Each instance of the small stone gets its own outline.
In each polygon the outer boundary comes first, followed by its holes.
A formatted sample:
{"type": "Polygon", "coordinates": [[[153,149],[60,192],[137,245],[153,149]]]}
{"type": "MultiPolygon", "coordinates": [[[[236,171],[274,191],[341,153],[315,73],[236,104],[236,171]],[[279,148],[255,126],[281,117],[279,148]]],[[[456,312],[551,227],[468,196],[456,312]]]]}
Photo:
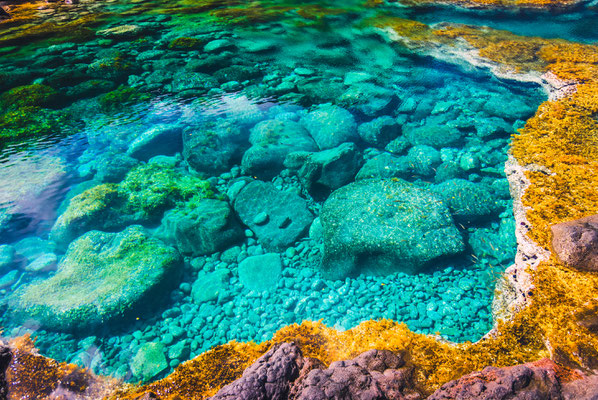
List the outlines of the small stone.
{"type": "Polygon", "coordinates": [[[268,220],[268,214],[264,212],[262,212],[258,214],[253,218],[253,223],[257,225],[261,225],[265,224],[268,220]]]}
{"type": "Polygon", "coordinates": [[[133,375],[141,379],[146,382],[161,373],[168,365],[165,355],[165,349],[163,343],[151,342],[143,345],[139,348],[130,365],[133,375]]]}
{"type": "Polygon", "coordinates": [[[552,246],[556,254],[560,260],[569,266],[581,270],[598,272],[598,214],[586,217],[553,225],[551,228],[552,236],[552,246]]]}
{"type": "Polygon", "coordinates": [[[246,287],[251,290],[262,291],[276,286],[281,276],[282,266],[280,255],[275,253],[268,253],[268,254],[252,256],[247,258],[240,263],[238,268],[240,281],[246,287]]]}

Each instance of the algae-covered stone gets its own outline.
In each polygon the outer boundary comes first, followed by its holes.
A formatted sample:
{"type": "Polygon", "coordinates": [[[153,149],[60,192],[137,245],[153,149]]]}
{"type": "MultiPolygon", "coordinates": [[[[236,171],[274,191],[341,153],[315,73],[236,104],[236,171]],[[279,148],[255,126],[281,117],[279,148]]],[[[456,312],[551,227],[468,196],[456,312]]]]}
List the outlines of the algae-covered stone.
{"type": "Polygon", "coordinates": [[[361,124],[358,129],[359,136],[366,142],[377,147],[384,147],[394,139],[401,133],[401,128],[395,119],[389,116],[382,116],[371,121],[361,124]]]}
{"type": "Polygon", "coordinates": [[[398,271],[413,273],[420,271],[437,258],[456,255],[464,250],[464,245],[461,235],[455,226],[445,203],[433,193],[402,180],[396,179],[372,179],[359,181],[348,185],[332,193],[323,206],[320,216],[324,234],[324,254],[322,267],[325,275],[333,279],[340,279],[360,273],[378,275],[384,275],[398,271]]]}
{"type": "Polygon", "coordinates": [[[135,377],[145,382],[156,376],[166,369],[168,365],[165,355],[166,348],[162,343],[156,342],[152,342],[150,343],[146,343],[139,347],[137,352],[130,363],[131,371],[135,377]]]}
{"type": "Polygon", "coordinates": [[[360,180],[374,178],[401,178],[406,179],[411,177],[413,173],[413,165],[409,158],[404,156],[397,156],[387,153],[382,153],[367,161],[359,171],[355,179],[360,180]]]}
{"type": "Polygon", "coordinates": [[[83,233],[93,229],[106,230],[114,230],[136,222],[152,222],[160,219],[164,211],[174,207],[176,203],[188,199],[193,195],[197,198],[213,196],[209,183],[197,177],[186,174],[167,163],[153,162],[148,164],[142,164],[130,171],[122,182],[118,184],[104,184],[93,187],[72,198],[66,210],[57,220],[52,229],[51,236],[60,246],[64,247],[71,241],[83,233]]]}
{"type": "Polygon", "coordinates": [[[210,254],[224,249],[244,238],[243,230],[235,217],[233,212],[227,202],[213,199],[200,198],[192,199],[183,206],[166,213],[162,223],[167,235],[171,235],[172,239],[181,253],[190,254],[196,256],[210,254]]]}
{"type": "Polygon", "coordinates": [[[244,259],[239,265],[239,278],[242,284],[247,288],[251,290],[261,291],[269,289],[276,286],[281,276],[282,266],[280,255],[276,253],[269,253],[261,255],[253,256],[244,259]]]}
{"type": "Polygon", "coordinates": [[[132,226],[119,233],[108,233],[97,231],[89,232],[70,244],[64,258],[59,264],[56,274],[45,280],[33,282],[14,293],[9,300],[9,307],[20,320],[34,321],[49,329],[64,330],[88,329],[119,318],[161,296],[169,289],[177,278],[181,259],[179,253],[173,248],[147,235],[141,226],[132,226]]]}
{"type": "Polygon", "coordinates": [[[301,119],[301,122],[309,132],[321,150],[337,147],[344,142],[350,142],[358,139],[356,122],[352,114],[343,108],[329,104],[324,104],[316,107],[301,119]]]}
{"type": "Polygon", "coordinates": [[[307,202],[296,194],[291,192],[277,190],[273,184],[255,180],[244,186],[236,197],[233,206],[238,215],[244,224],[250,227],[260,240],[264,248],[273,251],[281,251],[295,242],[307,229],[314,218],[307,206],[307,202]],[[255,221],[256,216],[265,212],[267,219],[258,225],[255,221]]]}
{"type": "Polygon", "coordinates": [[[484,184],[475,183],[462,179],[451,179],[435,186],[433,190],[444,199],[450,210],[455,220],[463,222],[478,221],[486,219],[497,213],[500,209],[500,205],[489,190],[484,184]]]}
{"type": "Polygon", "coordinates": [[[200,304],[204,302],[213,301],[217,299],[220,293],[225,291],[231,275],[229,269],[223,269],[221,270],[217,270],[211,273],[200,273],[192,286],[191,297],[196,304],[200,304]]]}

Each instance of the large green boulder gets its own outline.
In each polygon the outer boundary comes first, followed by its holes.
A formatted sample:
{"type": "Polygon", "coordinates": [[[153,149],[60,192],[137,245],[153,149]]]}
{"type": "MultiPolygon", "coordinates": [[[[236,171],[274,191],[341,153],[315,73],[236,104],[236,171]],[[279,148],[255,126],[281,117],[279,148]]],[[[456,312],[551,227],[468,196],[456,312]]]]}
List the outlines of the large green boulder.
{"type": "Polygon", "coordinates": [[[41,281],[35,281],[21,288],[9,297],[9,307],[15,317],[22,321],[33,321],[46,328],[58,330],[73,330],[90,329],[121,318],[134,311],[140,312],[152,301],[166,295],[177,279],[181,258],[177,250],[148,235],[142,227],[134,225],[118,233],[108,233],[97,231],[88,232],[70,244],[64,257],[58,266],[56,274],[49,278],[41,281]]]}
{"type": "Polygon", "coordinates": [[[324,204],[320,216],[323,229],[324,243],[324,252],[322,266],[324,275],[331,279],[342,279],[362,273],[370,275],[384,275],[396,272],[415,273],[421,271],[432,262],[440,258],[456,255],[464,250],[464,244],[460,233],[454,224],[446,204],[435,194],[405,181],[396,179],[368,179],[355,182],[333,192],[324,204]]]}

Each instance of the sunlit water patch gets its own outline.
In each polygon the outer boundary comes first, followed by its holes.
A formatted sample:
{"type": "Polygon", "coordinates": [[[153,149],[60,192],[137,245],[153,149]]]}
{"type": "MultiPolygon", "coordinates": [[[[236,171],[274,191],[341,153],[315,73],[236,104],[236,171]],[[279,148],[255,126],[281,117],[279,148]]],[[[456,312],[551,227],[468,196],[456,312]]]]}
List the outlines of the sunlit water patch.
{"type": "MultiPolygon", "coordinates": [[[[510,136],[532,115],[546,95],[538,88],[492,78],[488,73],[418,57],[362,25],[355,4],[342,7],[306,5],[289,9],[256,6],[191,10],[173,5],[166,15],[128,13],[93,28],[101,34],[81,42],[32,47],[33,60],[17,53],[2,62],[18,71],[2,93],[3,153],[0,175],[2,211],[0,222],[0,288],[5,332],[11,336],[34,331],[42,353],[132,380],[156,378],[189,358],[229,340],[264,341],[284,325],[318,319],[343,331],[369,319],[386,318],[404,322],[416,332],[437,333],[452,341],[478,340],[493,326],[491,306],[496,279],[513,260],[516,247],[511,199],[504,171],[510,136]],[[22,143],[27,125],[42,137],[55,131],[56,123],[67,131],[37,142],[22,143]],[[155,358],[152,371],[142,368],[150,356],[155,358]],[[45,116],[32,124],[26,115],[45,116]]],[[[107,10],[122,13],[133,6],[113,4],[107,10]]]]}

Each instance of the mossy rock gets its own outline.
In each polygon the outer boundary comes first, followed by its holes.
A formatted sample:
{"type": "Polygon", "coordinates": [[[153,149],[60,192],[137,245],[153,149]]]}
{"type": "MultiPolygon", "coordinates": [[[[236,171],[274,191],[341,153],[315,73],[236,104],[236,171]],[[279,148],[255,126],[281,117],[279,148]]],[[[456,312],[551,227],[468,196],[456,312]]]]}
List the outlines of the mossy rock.
{"type": "Polygon", "coordinates": [[[80,235],[93,229],[108,230],[120,229],[132,223],[145,223],[156,222],[161,218],[164,211],[192,197],[198,198],[209,198],[215,196],[208,182],[197,177],[186,174],[170,165],[156,162],[137,166],[127,173],[124,180],[118,184],[104,184],[93,187],[72,198],[65,212],[60,215],[52,229],[51,236],[59,246],[65,247],[69,243],[80,235]]]}
{"type": "Polygon", "coordinates": [[[130,105],[148,100],[150,96],[148,94],[139,92],[137,89],[122,85],[116,89],[104,94],[99,97],[99,103],[103,112],[113,112],[121,110],[122,106],[130,105]]]}
{"type": "Polygon", "coordinates": [[[51,106],[58,99],[58,93],[51,87],[41,84],[34,84],[30,85],[20,86],[9,90],[0,96],[0,108],[9,111],[17,110],[23,107],[44,107],[51,106]]]}
{"type": "Polygon", "coordinates": [[[176,281],[181,258],[176,249],[167,246],[162,242],[147,235],[141,226],[131,226],[120,233],[110,233],[91,231],[71,243],[54,276],[44,280],[35,282],[23,287],[13,294],[9,301],[9,307],[17,318],[22,321],[34,321],[46,328],[60,330],[76,330],[92,328],[125,316],[135,308],[144,308],[149,300],[164,296],[176,281]]]}
{"type": "Polygon", "coordinates": [[[61,111],[55,111],[34,106],[25,106],[15,110],[0,114],[0,145],[5,142],[20,139],[37,138],[50,135],[59,134],[66,131],[64,126],[71,123],[67,114],[61,111]]]}
{"type": "Polygon", "coordinates": [[[169,43],[168,48],[172,50],[192,50],[200,48],[203,44],[202,40],[196,38],[186,37],[180,37],[173,40],[169,43]]]}

